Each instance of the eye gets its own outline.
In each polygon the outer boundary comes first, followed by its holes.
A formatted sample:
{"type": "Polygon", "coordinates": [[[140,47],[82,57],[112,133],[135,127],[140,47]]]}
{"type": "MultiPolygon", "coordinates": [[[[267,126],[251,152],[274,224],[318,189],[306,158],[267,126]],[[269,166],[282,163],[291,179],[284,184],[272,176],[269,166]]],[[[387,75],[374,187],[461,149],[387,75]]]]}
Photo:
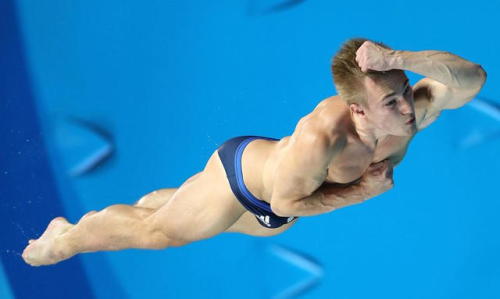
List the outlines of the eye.
{"type": "Polygon", "coordinates": [[[393,99],[392,100],[386,103],[385,106],[392,106],[397,103],[396,102],[396,101],[397,100],[393,99]]]}
{"type": "Polygon", "coordinates": [[[405,94],[410,92],[411,90],[410,86],[408,86],[405,91],[404,94],[405,92],[405,94]]]}

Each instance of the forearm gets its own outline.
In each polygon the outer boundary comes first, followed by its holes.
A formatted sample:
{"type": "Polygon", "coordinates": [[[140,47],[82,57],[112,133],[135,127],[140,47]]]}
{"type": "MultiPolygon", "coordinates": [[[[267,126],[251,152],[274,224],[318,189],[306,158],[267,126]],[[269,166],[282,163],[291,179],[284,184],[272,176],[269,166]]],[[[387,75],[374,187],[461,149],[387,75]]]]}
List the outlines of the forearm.
{"type": "Polygon", "coordinates": [[[298,200],[290,201],[285,210],[281,211],[282,216],[309,216],[326,213],[346,206],[362,202],[377,195],[372,192],[362,183],[347,185],[325,183],[318,188],[315,192],[308,196],[298,200]]]}
{"type": "Polygon", "coordinates": [[[401,69],[411,71],[427,77],[431,78],[452,88],[463,89],[469,89],[480,88],[484,82],[486,74],[480,65],[471,62],[451,53],[447,52],[431,50],[414,52],[408,51],[392,51],[391,67],[395,69],[401,69]]]}

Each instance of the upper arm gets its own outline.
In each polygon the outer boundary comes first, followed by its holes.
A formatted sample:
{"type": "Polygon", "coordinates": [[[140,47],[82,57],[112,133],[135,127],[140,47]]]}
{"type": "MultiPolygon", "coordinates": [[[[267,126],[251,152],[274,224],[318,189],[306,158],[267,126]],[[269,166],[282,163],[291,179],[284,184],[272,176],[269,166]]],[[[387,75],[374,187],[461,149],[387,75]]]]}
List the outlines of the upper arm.
{"type": "Polygon", "coordinates": [[[426,77],[417,82],[413,87],[414,93],[416,119],[418,129],[420,130],[426,127],[436,120],[440,114],[442,110],[453,109],[459,108],[468,102],[479,92],[482,87],[482,84],[472,88],[467,88],[460,89],[456,88],[452,88],[444,84],[430,78],[426,77]]]}
{"type": "Polygon", "coordinates": [[[341,135],[326,129],[314,120],[306,120],[300,123],[286,146],[279,153],[273,180],[273,190],[271,200],[273,206],[284,204],[288,201],[298,200],[311,194],[326,180],[328,166],[335,155],[345,143],[341,135]]]}

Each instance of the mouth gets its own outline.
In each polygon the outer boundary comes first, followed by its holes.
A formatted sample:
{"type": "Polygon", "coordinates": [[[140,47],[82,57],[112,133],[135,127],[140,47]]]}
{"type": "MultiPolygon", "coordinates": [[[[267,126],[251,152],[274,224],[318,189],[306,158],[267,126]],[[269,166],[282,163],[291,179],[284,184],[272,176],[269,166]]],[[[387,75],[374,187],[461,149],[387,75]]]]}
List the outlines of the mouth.
{"type": "Polygon", "coordinates": [[[408,125],[410,125],[414,123],[415,121],[415,117],[412,118],[405,123],[408,125]]]}

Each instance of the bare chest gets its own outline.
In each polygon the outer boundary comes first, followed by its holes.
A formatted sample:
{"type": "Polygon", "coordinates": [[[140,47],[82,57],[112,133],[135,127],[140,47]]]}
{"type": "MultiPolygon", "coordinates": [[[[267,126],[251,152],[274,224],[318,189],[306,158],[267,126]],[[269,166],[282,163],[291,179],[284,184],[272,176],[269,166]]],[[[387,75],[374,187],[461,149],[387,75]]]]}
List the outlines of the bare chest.
{"type": "Polygon", "coordinates": [[[326,181],[330,183],[349,183],[354,181],[361,177],[370,164],[379,162],[386,159],[390,159],[394,164],[399,162],[403,157],[406,151],[409,142],[411,138],[409,137],[403,137],[394,136],[388,138],[379,144],[373,149],[371,149],[359,141],[350,141],[343,151],[333,159],[329,166],[328,175],[326,181]]]}

